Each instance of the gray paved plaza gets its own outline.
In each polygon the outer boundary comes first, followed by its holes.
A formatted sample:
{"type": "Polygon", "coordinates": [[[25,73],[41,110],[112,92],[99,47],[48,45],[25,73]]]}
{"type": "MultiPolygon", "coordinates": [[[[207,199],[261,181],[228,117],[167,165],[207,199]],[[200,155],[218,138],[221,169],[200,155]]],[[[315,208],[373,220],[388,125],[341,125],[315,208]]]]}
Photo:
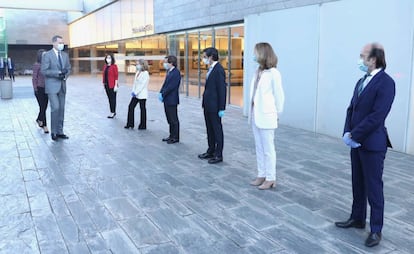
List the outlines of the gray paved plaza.
{"type": "MultiPolygon", "coordinates": [[[[369,250],[363,245],[370,229],[339,229],[334,226],[334,221],[348,218],[351,205],[351,186],[349,152],[340,139],[326,136],[282,125],[276,132],[277,160],[277,188],[269,191],[260,191],[248,184],[255,176],[254,138],[240,108],[228,106],[223,121],[225,135],[224,162],[213,166],[197,158],[197,154],[205,152],[207,144],[200,99],[182,97],[179,109],[180,128],[180,143],[170,145],[161,141],[168,129],[162,105],[157,99],[157,93],[151,92],[147,103],[148,113],[147,131],[124,130],[131,88],[124,83],[118,94],[117,117],[112,120],[106,118],[109,108],[101,83],[101,77],[73,76],[68,79],[68,91],[66,104],[65,133],[71,138],[55,142],[35,124],[38,108],[32,90],[30,77],[16,77],[13,100],[0,100],[0,253],[59,253],[121,253],[191,253],[414,253],[414,156],[390,150],[387,155],[384,173],[385,197],[385,221],[382,244],[369,250]]],[[[49,108],[46,116],[50,122],[49,108]]],[[[139,106],[135,114],[139,117],[139,106]]]]}

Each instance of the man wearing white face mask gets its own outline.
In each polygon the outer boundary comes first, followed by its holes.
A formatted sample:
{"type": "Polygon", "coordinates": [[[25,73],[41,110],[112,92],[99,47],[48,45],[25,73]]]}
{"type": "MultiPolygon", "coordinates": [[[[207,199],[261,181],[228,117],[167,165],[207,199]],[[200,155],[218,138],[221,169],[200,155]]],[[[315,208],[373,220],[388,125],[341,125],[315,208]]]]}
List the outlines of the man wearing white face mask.
{"type": "Polygon", "coordinates": [[[219,60],[218,49],[210,47],[203,50],[203,63],[210,66],[209,67],[206,77],[205,89],[203,94],[202,105],[205,121],[207,134],[208,148],[206,152],[198,155],[198,158],[203,159],[208,159],[208,163],[213,164],[219,163],[223,161],[223,151],[224,139],[222,123],[222,118],[224,115],[226,103],[226,81],[224,69],[218,60],[219,60]]]}
{"type": "Polygon", "coordinates": [[[383,183],[382,178],[384,163],[387,147],[392,147],[388,135],[387,130],[384,124],[387,116],[390,111],[395,95],[395,81],[384,71],[386,67],[385,55],[383,47],[375,42],[367,45],[361,50],[359,65],[360,70],[364,72],[364,77],[359,80],[355,86],[354,93],[347,111],[343,137],[344,143],[351,148],[350,153],[351,157],[353,201],[351,214],[348,220],[334,223],[336,226],[342,228],[365,228],[367,208],[367,199],[370,206],[370,233],[365,242],[366,247],[372,247],[380,243],[382,236],[382,231],[384,216],[384,204],[383,183]]]}
{"type": "Polygon", "coordinates": [[[70,73],[71,67],[68,54],[63,51],[64,47],[63,37],[57,35],[52,38],[53,48],[45,53],[42,58],[41,65],[41,72],[45,77],[45,93],[47,93],[49,98],[51,113],[51,137],[55,142],[58,138],[63,139],[68,139],[68,136],[64,134],[63,129],[65,105],[66,89],[66,81],[70,73]]]}
{"type": "Polygon", "coordinates": [[[179,102],[179,88],[181,81],[181,76],[180,72],[177,67],[177,57],[172,55],[165,57],[163,65],[166,70],[166,77],[162,87],[159,94],[159,99],[164,105],[165,114],[169,125],[169,136],[161,140],[164,141],[168,144],[179,143],[179,121],[178,116],[177,109],[179,102]]]}
{"type": "Polygon", "coordinates": [[[132,89],[131,96],[131,100],[128,109],[128,113],[127,124],[123,127],[127,129],[129,128],[134,129],[134,112],[135,108],[138,103],[140,104],[140,123],[138,127],[139,130],[143,130],[146,129],[146,100],[148,96],[148,88],[149,78],[148,65],[147,61],[143,60],[144,59],[139,59],[136,65],[136,72],[132,89]]]}

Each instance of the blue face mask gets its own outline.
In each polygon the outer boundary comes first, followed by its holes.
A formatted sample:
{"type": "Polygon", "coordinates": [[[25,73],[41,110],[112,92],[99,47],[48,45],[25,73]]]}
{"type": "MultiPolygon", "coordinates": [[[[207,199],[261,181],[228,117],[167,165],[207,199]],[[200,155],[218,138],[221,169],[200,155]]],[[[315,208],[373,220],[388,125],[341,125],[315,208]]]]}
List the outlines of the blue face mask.
{"type": "Polygon", "coordinates": [[[164,69],[168,70],[169,68],[169,67],[168,63],[165,63],[164,61],[163,65],[164,69]]]}
{"type": "Polygon", "coordinates": [[[257,62],[257,58],[256,55],[253,55],[253,61],[256,62],[257,62]]]}
{"type": "Polygon", "coordinates": [[[368,72],[368,66],[365,65],[363,61],[364,60],[360,58],[358,62],[358,66],[360,70],[364,72],[368,72]]]}

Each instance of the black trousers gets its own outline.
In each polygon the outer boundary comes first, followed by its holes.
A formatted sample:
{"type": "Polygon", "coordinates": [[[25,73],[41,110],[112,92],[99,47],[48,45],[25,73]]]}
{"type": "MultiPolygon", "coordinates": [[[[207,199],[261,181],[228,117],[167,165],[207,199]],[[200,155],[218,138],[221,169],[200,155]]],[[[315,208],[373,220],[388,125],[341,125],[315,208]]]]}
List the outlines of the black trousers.
{"type": "Polygon", "coordinates": [[[110,112],[112,113],[116,113],[116,93],[113,88],[109,88],[109,87],[106,83],[105,85],[105,89],[108,99],[110,108],[110,112]]]}
{"type": "Polygon", "coordinates": [[[168,124],[169,124],[169,138],[179,140],[179,122],[177,110],[177,105],[172,106],[164,104],[164,108],[168,124]]]}
{"type": "Polygon", "coordinates": [[[36,92],[35,93],[36,98],[39,106],[39,111],[38,116],[36,120],[38,121],[42,121],[43,122],[43,126],[47,126],[46,116],[46,112],[48,104],[48,96],[45,92],[45,88],[43,87],[38,87],[36,92]]]}
{"type": "Polygon", "coordinates": [[[15,69],[8,69],[9,78],[14,81],[15,81],[14,70],[15,69]]]}
{"type": "Polygon", "coordinates": [[[146,129],[146,99],[139,99],[135,97],[132,97],[130,102],[129,105],[128,109],[127,126],[132,127],[134,127],[134,111],[137,104],[139,103],[140,107],[140,123],[138,127],[140,129],[146,129]]]}
{"type": "Polygon", "coordinates": [[[222,126],[221,119],[218,115],[218,112],[208,112],[204,109],[204,115],[206,126],[207,132],[208,148],[207,153],[215,155],[217,157],[222,157],[224,138],[222,126]]]}

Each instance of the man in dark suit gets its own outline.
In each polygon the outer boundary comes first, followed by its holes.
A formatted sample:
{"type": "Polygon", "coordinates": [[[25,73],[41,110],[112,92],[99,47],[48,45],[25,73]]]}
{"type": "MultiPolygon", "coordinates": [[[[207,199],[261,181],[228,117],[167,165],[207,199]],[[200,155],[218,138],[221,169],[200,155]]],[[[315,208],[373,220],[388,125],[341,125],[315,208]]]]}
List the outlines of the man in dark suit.
{"type": "Polygon", "coordinates": [[[66,81],[71,69],[68,53],[63,52],[64,46],[63,38],[57,35],[52,38],[53,48],[45,53],[42,58],[41,67],[41,71],[45,78],[45,93],[47,93],[50,102],[51,114],[51,138],[55,141],[59,138],[64,139],[68,139],[68,136],[64,134],[63,129],[65,105],[66,87],[66,81]]]}
{"type": "Polygon", "coordinates": [[[197,156],[201,159],[208,159],[208,163],[213,164],[218,163],[223,161],[223,147],[224,139],[221,118],[223,117],[226,104],[226,91],[225,72],[222,66],[218,61],[218,52],[216,48],[211,47],[203,50],[203,63],[210,66],[206,76],[206,80],[202,103],[207,132],[208,148],[206,152],[197,156]]]}
{"type": "Polygon", "coordinates": [[[164,103],[164,107],[165,113],[169,127],[169,136],[161,140],[164,141],[168,144],[179,143],[179,122],[177,110],[177,107],[179,103],[179,88],[181,81],[181,76],[180,72],[177,68],[177,58],[171,55],[166,57],[165,57],[163,65],[166,70],[166,77],[163,85],[160,91],[159,96],[159,100],[164,103]]]}
{"type": "Polygon", "coordinates": [[[365,228],[366,215],[367,209],[367,198],[371,209],[370,220],[370,227],[371,231],[365,242],[366,246],[371,247],[379,244],[381,240],[384,214],[384,206],[383,183],[382,179],[384,163],[387,147],[391,147],[386,128],[384,124],[387,116],[390,111],[395,95],[395,81],[385,72],[386,64],[384,50],[382,46],[376,43],[372,43],[365,46],[362,50],[360,56],[360,69],[365,73],[364,77],[359,80],[355,86],[354,93],[347,111],[343,139],[346,144],[351,147],[352,184],[353,196],[352,212],[349,219],[346,221],[334,223],[337,227],[346,228],[365,228]]]}

